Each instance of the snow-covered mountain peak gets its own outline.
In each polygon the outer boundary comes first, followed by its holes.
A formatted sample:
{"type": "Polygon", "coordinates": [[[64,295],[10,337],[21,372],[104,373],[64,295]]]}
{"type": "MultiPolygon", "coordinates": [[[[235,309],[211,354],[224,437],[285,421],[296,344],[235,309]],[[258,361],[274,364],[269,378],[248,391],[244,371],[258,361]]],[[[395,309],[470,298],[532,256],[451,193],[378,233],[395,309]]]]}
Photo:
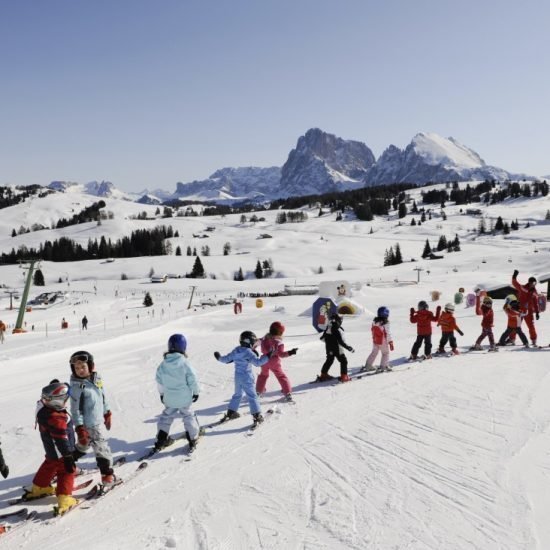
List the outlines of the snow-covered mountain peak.
{"type": "Polygon", "coordinates": [[[458,167],[462,169],[469,169],[480,168],[486,164],[476,152],[460,143],[452,137],[445,138],[435,133],[421,132],[416,135],[412,140],[411,145],[415,152],[424,158],[426,163],[433,165],[440,165],[446,168],[451,168],[458,167]]]}

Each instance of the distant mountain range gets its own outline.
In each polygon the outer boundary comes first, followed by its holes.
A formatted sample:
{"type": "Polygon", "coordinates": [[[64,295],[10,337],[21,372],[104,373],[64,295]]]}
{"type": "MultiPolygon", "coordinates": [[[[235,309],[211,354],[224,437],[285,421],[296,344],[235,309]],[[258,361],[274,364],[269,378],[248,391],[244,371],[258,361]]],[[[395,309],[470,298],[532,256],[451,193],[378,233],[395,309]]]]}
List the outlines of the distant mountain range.
{"type": "Polygon", "coordinates": [[[110,182],[92,182],[82,185],[71,182],[53,182],[47,187],[60,191],[65,191],[77,185],[87,193],[101,197],[123,198],[146,204],[156,204],[175,199],[231,203],[249,201],[259,202],[294,196],[325,193],[369,186],[396,183],[413,183],[418,184],[491,179],[500,180],[536,179],[525,174],[515,174],[498,167],[487,165],[478,153],[460,143],[452,137],[445,138],[433,133],[418,133],[404,150],[391,144],[377,160],[369,147],[362,142],[343,139],[313,127],[300,137],[295,148],[291,150],[283,167],[262,168],[258,167],[221,168],[206,179],[186,183],[178,182],[174,193],[158,189],[153,191],[145,190],[138,194],[121,192],[110,182]]]}

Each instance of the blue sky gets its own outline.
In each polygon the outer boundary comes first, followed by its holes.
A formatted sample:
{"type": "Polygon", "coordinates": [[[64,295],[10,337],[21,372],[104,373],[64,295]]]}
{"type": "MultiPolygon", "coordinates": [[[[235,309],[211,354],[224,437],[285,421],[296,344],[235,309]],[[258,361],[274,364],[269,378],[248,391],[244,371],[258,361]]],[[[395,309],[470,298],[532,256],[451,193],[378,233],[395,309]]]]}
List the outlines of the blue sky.
{"type": "Polygon", "coordinates": [[[299,136],[314,126],[343,138],[364,141],[378,157],[390,143],[404,148],[419,130],[451,136],[477,151],[488,164],[536,175],[550,174],[550,3],[545,1],[467,0],[456,2],[437,0],[149,0],[0,0],[0,184],[47,184],[53,180],[87,181],[108,179],[121,189],[138,191],[146,187],[175,190],[176,182],[204,178],[224,166],[282,166],[299,136]]]}

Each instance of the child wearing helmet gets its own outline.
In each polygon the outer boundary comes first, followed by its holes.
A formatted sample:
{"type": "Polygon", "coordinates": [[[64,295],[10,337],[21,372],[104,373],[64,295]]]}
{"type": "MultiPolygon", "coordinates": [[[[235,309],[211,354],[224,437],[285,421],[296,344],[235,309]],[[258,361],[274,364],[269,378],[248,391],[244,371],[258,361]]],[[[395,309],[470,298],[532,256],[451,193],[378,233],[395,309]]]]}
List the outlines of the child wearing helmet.
{"type": "Polygon", "coordinates": [[[70,396],[69,386],[56,380],[53,381],[42,389],[41,398],[37,412],[36,419],[45,453],[45,459],[34,476],[31,489],[26,489],[22,497],[25,500],[32,500],[55,494],[57,498],[57,506],[53,511],[58,515],[62,515],[79,502],[72,495],[76,468],[74,455],[75,447],[74,426],[66,407],[70,396]],[[57,477],[56,487],[52,486],[52,481],[57,477]]]}
{"type": "Polygon", "coordinates": [[[521,327],[521,323],[526,313],[521,313],[519,301],[515,300],[510,300],[505,309],[507,316],[507,327],[501,336],[497,345],[502,346],[506,345],[506,342],[510,340],[512,334],[519,336],[524,346],[528,348],[529,346],[528,340],[521,327]]]}
{"type": "Polygon", "coordinates": [[[326,360],[322,367],[320,376],[318,375],[316,381],[324,381],[334,379],[328,372],[335,359],[339,360],[340,366],[340,373],[339,382],[348,382],[350,378],[347,371],[347,358],[344,353],[344,349],[354,353],[354,348],[348,345],[345,341],[342,332],[342,317],[336,313],[331,315],[329,323],[320,339],[325,341],[326,355],[326,360]]]}
{"type": "Polygon", "coordinates": [[[186,352],[187,342],[184,334],[173,334],[168,341],[168,350],[164,355],[164,359],[159,365],[156,372],[156,379],[161,401],[165,407],[157,423],[157,437],[154,448],[158,451],[173,443],[173,439],[169,437],[170,428],[174,420],[179,417],[183,419],[186,437],[189,444],[189,449],[192,453],[196,447],[200,433],[200,428],[195,414],[192,409],[192,403],[198,401],[200,390],[196,374],[188,360],[186,352]]]}
{"type": "Polygon", "coordinates": [[[76,426],[77,441],[76,446],[77,456],[84,456],[91,445],[95,454],[97,464],[101,474],[101,483],[105,486],[112,486],[116,480],[112,466],[112,453],[104,431],[111,429],[112,415],[104,390],[102,377],[95,370],[95,365],[93,355],[86,351],[77,351],[70,356],[70,365],[72,373],[70,380],[71,400],[71,415],[76,426]]]}
{"type": "MultiPolygon", "coordinates": [[[[518,302],[516,295],[510,294],[506,296],[503,306],[503,310],[507,315],[507,311],[511,306],[511,302],[518,302]]],[[[512,330],[508,335],[504,345],[515,345],[516,335],[516,331],[512,330]]],[[[497,345],[501,345],[499,342],[497,345]]]]}
{"type": "Polygon", "coordinates": [[[418,359],[418,353],[423,342],[424,344],[424,359],[432,359],[431,351],[432,347],[431,337],[432,335],[432,323],[438,322],[441,311],[441,307],[437,305],[436,313],[431,312],[426,301],[423,300],[418,303],[418,312],[413,308],[410,309],[410,322],[417,325],[417,337],[413,345],[409,359],[412,361],[418,359]]]}
{"type": "Polygon", "coordinates": [[[269,361],[271,354],[265,354],[260,357],[253,349],[257,342],[257,337],[252,331],[245,331],[241,333],[239,340],[240,345],[235,348],[228,354],[222,356],[218,351],[214,352],[215,359],[225,364],[234,363],[235,371],[234,381],[235,391],[230,401],[228,409],[221,422],[240,417],[238,410],[244,392],[248,399],[249,408],[254,420],[254,427],[261,423],[264,419],[261,413],[261,409],[258,397],[255,388],[254,375],[251,366],[261,367],[269,361]]]}
{"type": "Polygon", "coordinates": [[[499,349],[496,347],[492,328],[494,324],[494,315],[492,307],[492,300],[489,296],[485,295],[481,301],[481,292],[479,289],[476,293],[476,314],[482,316],[481,327],[482,325],[482,331],[475,343],[470,349],[471,351],[480,350],[482,349],[481,344],[485,337],[488,337],[490,345],[489,351],[493,352],[499,349]]]}
{"type": "Polygon", "coordinates": [[[392,369],[389,366],[389,352],[394,350],[393,340],[391,335],[389,317],[389,308],[382,306],[377,309],[377,315],[374,319],[371,326],[371,330],[373,342],[373,348],[366,360],[365,366],[359,370],[369,372],[378,370],[374,366],[374,362],[379,352],[381,352],[381,362],[378,371],[388,371],[392,369]]]}
{"type": "Polygon", "coordinates": [[[458,326],[454,317],[455,305],[451,303],[446,303],[444,309],[444,310],[440,315],[438,322],[438,326],[440,326],[442,333],[437,354],[445,354],[445,345],[449,342],[451,346],[451,350],[452,354],[456,355],[460,354],[457,348],[457,342],[453,331],[457,331],[462,337],[464,334],[458,326]]]}
{"type": "Polygon", "coordinates": [[[261,367],[261,372],[256,381],[256,391],[259,396],[266,391],[266,385],[270,372],[274,373],[281,387],[281,390],[287,401],[292,401],[292,388],[289,380],[282,368],[281,359],[297,354],[298,348],[293,348],[285,352],[284,344],[282,340],[285,328],[280,322],[276,321],[271,324],[268,332],[261,340],[261,350],[263,354],[271,354],[269,361],[261,367]]]}

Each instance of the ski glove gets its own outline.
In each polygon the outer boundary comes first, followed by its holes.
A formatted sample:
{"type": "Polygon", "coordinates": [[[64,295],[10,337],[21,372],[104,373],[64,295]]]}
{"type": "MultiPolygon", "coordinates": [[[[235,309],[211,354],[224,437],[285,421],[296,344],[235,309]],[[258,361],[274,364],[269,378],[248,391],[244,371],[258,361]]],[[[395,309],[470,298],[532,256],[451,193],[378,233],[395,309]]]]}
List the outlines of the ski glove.
{"type": "Polygon", "coordinates": [[[73,474],[76,472],[76,468],[75,461],[73,455],[67,455],[63,457],[63,459],[65,470],[68,474],[73,474]]]}
{"type": "Polygon", "coordinates": [[[512,279],[516,279],[519,274],[519,272],[516,268],[516,270],[514,270],[512,277],[512,279]]]}
{"type": "Polygon", "coordinates": [[[104,424],[107,430],[109,431],[111,428],[112,419],[112,415],[111,411],[107,411],[104,415],[104,424]]]}
{"type": "Polygon", "coordinates": [[[196,402],[199,398],[199,395],[195,394],[192,397],[192,402],[196,402]]]}
{"type": "Polygon", "coordinates": [[[457,332],[462,336],[464,336],[464,333],[459,329],[457,329],[457,332]]]}
{"type": "Polygon", "coordinates": [[[76,432],[78,440],[78,442],[82,447],[86,448],[89,446],[90,442],[90,436],[88,430],[82,425],[76,427],[76,432]]]}
{"type": "Polygon", "coordinates": [[[295,348],[288,350],[288,355],[291,356],[295,355],[297,353],[298,349],[299,348],[295,348]]]}
{"type": "Polygon", "coordinates": [[[214,354],[215,359],[218,360],[219,360],[219,359],[221,355],[218,351],[215,351],[214,354]]]}
{"type": "Polygon", "coordinates": [[[349,348],[347,348],[350,353],[354,353],[355,351],[353,347],[349,346],[347,347],[349,348]]]}
{"type": "Polygon", "coordinates": [[[410,309],[410,315],[414,315],[415,311],[415,310],[412,306],[410,309]]]}
{"type": "Polygon", "coordinates": [[[540,316],[538,312],[535,314],[535,317],[537,321],[540,319],[540,316]]]}
{"type": "Polygon", "coordinates": [[[390,351],[394,351],[394,345],[393,341],[390,341],[389,343],[389,347],[390,351]]]}

